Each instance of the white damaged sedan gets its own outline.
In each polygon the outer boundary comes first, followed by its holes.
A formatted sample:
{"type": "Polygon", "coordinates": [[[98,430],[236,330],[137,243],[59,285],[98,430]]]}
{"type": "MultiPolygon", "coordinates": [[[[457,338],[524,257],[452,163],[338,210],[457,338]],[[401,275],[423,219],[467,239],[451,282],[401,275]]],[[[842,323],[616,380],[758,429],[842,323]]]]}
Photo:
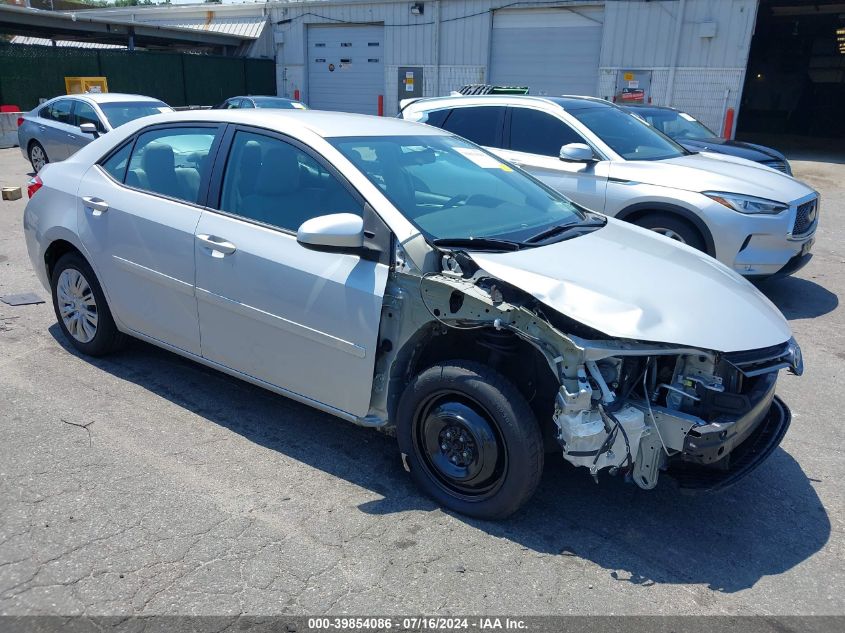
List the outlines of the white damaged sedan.
{"type": "Polygon", "coordinates": [[[644,490],[655,487],[663,472],[687,488],[718,489],[734,483],[759,465],[778,445],[790,424],[790,410],[774,395],[779,369],[802,373],[801,352],[780,312],[746,280],[707,255],[654,233],[585,210],[481,148],[439,129],[405,121],[325,112],[197,111],[146,117],[98,139],[62,163],[47,165],[30,184],[24,225],[32,265],[51,294],[60,329],[77,350],[95,356],[115,351],[128,334],[363,426],[395,428],[404,465],[421,488],[445,506],[473,517],[498,518],[511,514],[530,498],[541,476],[545,452],[556,451],[594,476],[619,473],[644,490]]]}

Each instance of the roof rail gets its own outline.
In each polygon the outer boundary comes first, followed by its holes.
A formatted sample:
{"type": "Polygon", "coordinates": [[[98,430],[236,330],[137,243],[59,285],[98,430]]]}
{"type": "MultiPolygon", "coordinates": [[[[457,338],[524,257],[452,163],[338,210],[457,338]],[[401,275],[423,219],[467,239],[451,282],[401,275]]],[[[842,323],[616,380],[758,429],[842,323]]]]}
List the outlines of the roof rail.
{"type": "Polygon", "coordinates": [[[461,87],[457,92],[464,96],[487,95],[499,95],[503,94],[520,95],[526,95],[529,91],[529,87],[501,86],[496,86],[488,84],[469,84],[461,87]]]}

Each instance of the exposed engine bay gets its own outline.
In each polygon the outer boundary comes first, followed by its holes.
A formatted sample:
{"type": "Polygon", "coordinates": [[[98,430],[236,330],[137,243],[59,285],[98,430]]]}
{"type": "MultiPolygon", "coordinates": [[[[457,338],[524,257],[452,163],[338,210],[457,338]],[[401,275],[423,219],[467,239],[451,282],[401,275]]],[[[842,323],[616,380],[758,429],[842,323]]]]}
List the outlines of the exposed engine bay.
{"type": "Polygon", "coordinates": [[[654,488],[665,470],[687,488],[714,489],[729,485],[761,463],[781,440],[790,423],[790,412],[774,394],[778,371],[784,367],[797,374],[804,372],[800,349],[793,339],[765,349],[725,353],[673,344],[611,338],[554,311],[524,291],[487,274],[464,250],[441,253],[440,272],[419,273],[406,264],[398,247],[397,268],[388,283],[370,414],[364,422],[376,425],[389,424],[391,400],[423,350],[436,337],[474,337],[485,362],[507,366],[508,340],[515,338],[537,350],[554,379],[544,386],[534,382],[532,398],[549,404],[536,407],[565,458],[570,464],[588,469],[594,479],[602,472],[623,475],[644,489],[654,488]]]}

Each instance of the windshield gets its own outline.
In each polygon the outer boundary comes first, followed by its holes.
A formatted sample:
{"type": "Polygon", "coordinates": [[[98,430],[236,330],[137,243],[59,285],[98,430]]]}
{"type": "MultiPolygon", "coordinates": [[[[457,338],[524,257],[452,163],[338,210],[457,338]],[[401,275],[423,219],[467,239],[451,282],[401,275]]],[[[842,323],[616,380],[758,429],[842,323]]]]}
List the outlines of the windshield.
{"type": "Polygon", "coordinates": [[[657,160],[680,157],[689,153],[669,138],[634,116],[614,107],[596,107],[567,111],[574,117],[580,121],[625,160],[657,160]]]}
{"type": "Polygon", "coordinates": [[[382,190],[395,206],[431,240],[477,238],[521,241],[555,225],[580,223],[587,216],[564,197],[473,144],[453,136],[426,135],[420,136],[350,137],[327,139],[374,184],[382,190]]]}
{"type": "Polygon", "coordinates": [[[171,108],[164,103],[159,101],[145,101],[141,102],[122,102],[100,103],[99,105],[113,129],[122,125],[139,118],[152,115],[171,111],[171,108]]]}
{"type": "Polygon", "coordinates": [[[635,113],[659,131],[676,140],[715,138],[716,134],[689,114],[667,110],[649,111],[635,111],[635,113]]]}
{"type": "Polygon", "coordinates": [[[286,109],[305,109],[305,105],[299,102],[283,98],[263,97],[251,97],[252,100],[257,108],[286,109]]]}

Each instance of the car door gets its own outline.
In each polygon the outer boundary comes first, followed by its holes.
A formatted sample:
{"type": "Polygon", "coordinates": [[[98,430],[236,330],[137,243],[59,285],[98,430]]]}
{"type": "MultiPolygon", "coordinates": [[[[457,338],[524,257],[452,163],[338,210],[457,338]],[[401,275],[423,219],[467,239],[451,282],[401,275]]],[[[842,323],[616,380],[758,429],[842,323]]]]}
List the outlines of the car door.
{"type": "Polygon", "coordinates": [[[272,133],[232,127],[228,158],[217,160],[213,182],[218,182],[217,209],[204,211],[196,230],[197,296],[204,357],[327,409],[364,417],[369,405],[380,317],[388,266],[361,253],[325,252],[307,249],[297,242],[296,231],[305,219],[336,212],[364,213],[364,202],[332,168],[305,147],[290,139],[272,133]]]}
{"type": "Polygon", "coordinates": [[[44,107],[39,113],[39,131],[36,138],[40,141],[50,161],[55,162],[68,158],[70,154],[68,136],[73,130],[73,101],[69,99],[59,99],[44,107]]]}
{"type": "Polygon", "coordinates": [[[91,142],[95,137],[91,134],[84,133],[78,128],[84,123],[90,123],[94,124],[100,134],[105,133],[105,127],[92,105],[84,101],[77,99],[73,101],[73,123],[74,131],[67,133],[68,156],[72,155],[84,146],[91,142]]]}
{"type": "Polygon", "coordinates": [[[513,106],[508,108],[505,129],[505,149],[497,152],[505,159],[512,162],[577,203],[589,209],[600,212],[604,212],[607,183],[608,165],[607,161],[585,162],[570,162],[561,160],[559,156],[561,147],[570,143],[587,143],[585,139],[561,119],[547,112],[529,107],[513,106]]]}
{"type": "Polygon", "coordinates": [[[199,355],[201,350],[195,293],[194,234],[201,215],[211,164],[221,136],[219,125],[188,123],[147,128],[88,170],[80,182],[78,216],[79,233],[107,294],[111,310],[122,324],[136,333],[150,337],[184,351],[199,355]]]}

